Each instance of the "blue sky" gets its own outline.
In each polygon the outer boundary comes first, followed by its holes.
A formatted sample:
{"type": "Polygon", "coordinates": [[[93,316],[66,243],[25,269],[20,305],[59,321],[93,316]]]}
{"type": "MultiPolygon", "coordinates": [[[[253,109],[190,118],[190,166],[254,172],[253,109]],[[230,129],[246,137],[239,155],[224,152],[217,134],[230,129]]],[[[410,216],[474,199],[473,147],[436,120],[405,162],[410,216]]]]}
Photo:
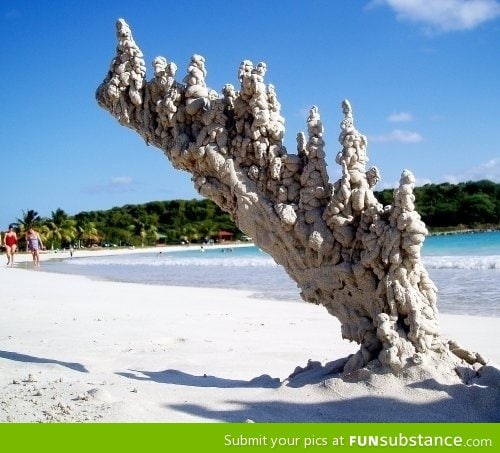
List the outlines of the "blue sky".
{"type": "Polygon", "coordinates": [[[242,59],[267,62],[266,82],[275,84],[286,122],[286,146],[294,153],[296,132],[304,129],[309,107],[317,104],[324,124],[330,180],[337,180],[340,171],[333,158],[339,149],[338,138],[342,99],[350,99],[357,129],[368,136],[370,163],[379,167],[383,179],[377,188],[394,187],[403,168],[412,169],[419,184],[489,179],[500,183],[500,2],[496,0],[367,0],[333,1],[325,0],[167,1],[19,1],[0,0],[0,120],[0,152],[3,188],[0,200],[0,230],[31,208],[46,216],[60,207],[69,214],[157,200],[198,197],[187,173],[174,171],[160,150],[146,146],[138,135],[120,125],[95,103],[94,91],[105,76],[115,52],[115,20],[122,17],[131,25],[135,40],[144,53],[150,79],[152,59],[161,54],[178,65],[178,81],[184,76],[190,56],[196,52],[206,57],[207,84],[219,92],[225,83],[237,84],[237,69],[242,59]]]}

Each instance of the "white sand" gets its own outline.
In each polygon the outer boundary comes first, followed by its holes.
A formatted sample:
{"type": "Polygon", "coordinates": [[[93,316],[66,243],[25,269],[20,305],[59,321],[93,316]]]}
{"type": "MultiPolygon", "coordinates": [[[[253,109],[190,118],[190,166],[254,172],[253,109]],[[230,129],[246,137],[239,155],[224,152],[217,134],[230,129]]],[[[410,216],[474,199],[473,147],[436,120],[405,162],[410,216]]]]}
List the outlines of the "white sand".
{"type": "MultiPolygon", "coordinates": [[[[495,366],[485,367],[482,378],[471,385],[443,383],[425,375],[420,383],[409,385],[389,375],[364,378],[361,371],[354,380],[325,375],[334,366],[333,362],[357,350],[357,346],[341,340],[339,323],[322,308],[307,304],[252,299],[246,292],[201,288],[167,287],[97,281],[79,276],[53,274],[35,270],[29,264],[27,269],[6,268],[4,254],[0,259],[0,275],[2,316],[0,320],[0,422],[64,421],[241,422],[252,420],[256,422],[403,421],[499,421],[499,373],[495,366]],[[297,366],[306,367],[310,360],[309,369],[289,379],[297,366]]],[[[443,333],[499,364],[498,335],[500,318],[441,315],[443,333]]],[[[17,255],[18,262],[27,259],[17,255]]]]}

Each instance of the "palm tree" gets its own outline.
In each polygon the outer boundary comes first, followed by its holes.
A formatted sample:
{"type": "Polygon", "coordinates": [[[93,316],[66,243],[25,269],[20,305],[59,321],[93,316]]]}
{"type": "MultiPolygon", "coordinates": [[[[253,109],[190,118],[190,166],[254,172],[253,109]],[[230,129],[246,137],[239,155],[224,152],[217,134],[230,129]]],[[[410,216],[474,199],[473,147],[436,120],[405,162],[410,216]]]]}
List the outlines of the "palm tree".
{"type": "Polygon", "coordinates": [[[59,207],[56,211],[52,211],[51,214],[51,221],[58,225],[60,225],[64,223],[64,221],[68,219],[68,216],[65,211],[60,208],[59,207]]]}
{"type": "Polygon", "coordinates": [[[158,228],[154,225],[149,225],[146,232],[147,236],[146,237],[148,241],[148,246],[149,244],[149,240],[151,239],[154,245],[155,244],[156,244],[159,238],[158,233],[158,228]]]}
{"type": "Polygon", "coordinates": [[[210,220],[205,220],[207,221],[202,222],[199,227],[199,231],[203,238],[208,240],[216,238],[220,229],[216,223],[214,221],[210,220]]]}
{"type": "Polygon", "coordinates": [[[195,241],[195,242],[199,241],[200,237],[201,237],[199,232],[197,228],[192,224],[188,224],[181,227],[182,228],[177,228],[177,230],[180,235],[180,239],[188,243],[195,241]]]}
{"type": "Polygon", "coordinates": [[[76,232],[77,232],[76,236],[78,239],[78,246],[80,249],[82,241],[86,243],[92,244],[100,241],[101,237],[96,227],[94,222],[88,221],[84,221],[82,222],[78,222],[76,226],[76,232]]]}
{"type": "Polygon", "coordinates": [[[41,220],[42,220],[37,211],[31,209],[26,211],[26,213],[23,209],[23,215],[21,219],[17,218],[18,227],[22,230],[26,231],[40,224],[41,220]]]}
{"type": "Polygon", "coordinates": [[[26,211],[22,210],[22,218],[17,218],[18,235],[20,239],[20,243],[19,248],[24,247],[24,243],[25,237],[29,229],[37,227],[39,226],[42,220],[37,211],[30,209],[26,211]]]}
{"type": "Polygon", "coordinates": [[[76,221],[68,217],[68,216],[61,208],[51,212],[51,218],[47,219],[45,223],[47,227],[47,232],[45,238],[46,242],[51,241],[51,248],[57,248],[61,247],[67,243],[71,244],[73,242],[77,235],[76,221]]]}
{"type": "Polygon", "coordinates": [[[145,244],[145,242],[147,235],[147,225],[139,219],[135,219],[134,223],[128,227],[132,232],[133,230],[133,234],[139,236],[141,239],[141,244],[142,248],[145,244]]]}

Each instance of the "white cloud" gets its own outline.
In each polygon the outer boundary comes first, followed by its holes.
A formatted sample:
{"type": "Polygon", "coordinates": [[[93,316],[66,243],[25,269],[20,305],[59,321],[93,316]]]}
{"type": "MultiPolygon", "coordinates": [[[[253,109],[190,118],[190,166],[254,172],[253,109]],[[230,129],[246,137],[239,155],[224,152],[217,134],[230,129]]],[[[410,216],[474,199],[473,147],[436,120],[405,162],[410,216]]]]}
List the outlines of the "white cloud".
{"type": "Polygon", "coordinates": [[[444,120],[447,118],[443,115],[437,114],[433,114],[432,116],[431,114],[430,120],[434,122],[439,122],[444,120]]]}
{"type": "Polygon", "coordinates": [[[468,173],[470,175],[470,179],[474,180],[487,179],[497,182],[500,181],[500,158],[494,158],[486,162],[472,168],[468,173]]]}
{"type": "Polygon", "coordinates": [[[413,120],[413,116],[411,113],[407,112],[400,112],[396,113],[393,113],[386,119],[390,122],[408,122],[413,120]]]}
{"type": "Polygon", "coordinates": [[[451,175],[445,175],[443,179],[443,181],[455,185],[461,182],[463,182],[464,178],[459,176],[451,175]]]}
{"type": "Polygon", "coordinates": [[[416,177],[415,186],[418,187],[424,186],[424,185],[432,183],[432,181],[428,178],[420,178],[416,177]]]}
{"type": "Polygon", "coordinates": [[[369,3],[369,7],[383,5],[390,7],[396,13],[396,17],[400,20],[405,20],[422,24],[433,31],[446,32],[457,30],[470,30],[489,20],[493,20],[500,17],[500,3],[496,0],[374,0],[369,3]]]}
{"type": "MultiPolygon", "coordinates": [[[[399,180],[395,181],[389,182],[382,182],[380,186],[376,188],[376,190],[393,189],[398,188],[399,186],[399,180]]],[[[420,178],[416,177],[415,186],[415,187],[419,187],[423,186],[432,182],[430,179],[426,178],[420,178]]]]}
{"type": "Polygon", "coordinates": [[[392,142],[405,143],[417,143],[422,141],[423,137],[419,133],[405,130],[395,129],[389,133],[380,135],[372,136],[368,136],[369,140],[373,142],[384,143],[392,142]]]}
{"type": "Polygon", "coordinates": [[[97,184],[83,189],[84,193],[90,194],[115,193],[129,192],[134,190],[135,183],[131,177],[127,176],[118,176],[116,177],[112,177],[109,181],[97,184]]]}
{"type": "Polygon", "coordinates": [[[479,167],[482,167],[486,169],[491,169],[493,168],[500,169],[500,158],[494,158],[492,159],[484,164],[483,164],[479,167]]]}
{"type": "Polygon", "coordinates": [[[454,184],[461,182],[483,180],[489,180],[495,182],[500,182],[500,158],[495,158],[468,169],[461,174],[455,175],[446,175],[443,179],[447,182],[454,184]]]}
{"type": "Polygon", "coordinates": [[[132,182],[132,178],[128,176],[121,176],[117,177],[112,177],[111,179],[111,183],[114,185],[124,185],[131,184],[132,182]]]}

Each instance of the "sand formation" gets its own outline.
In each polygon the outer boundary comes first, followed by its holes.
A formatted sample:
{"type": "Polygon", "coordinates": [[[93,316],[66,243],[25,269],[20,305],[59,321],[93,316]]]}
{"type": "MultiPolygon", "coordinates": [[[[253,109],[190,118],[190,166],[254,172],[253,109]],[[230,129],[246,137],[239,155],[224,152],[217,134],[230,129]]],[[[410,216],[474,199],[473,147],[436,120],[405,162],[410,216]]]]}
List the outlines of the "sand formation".
{"type": "Polygon", "coordinates": [[[436,289],[422,263],[420,252],[427,230],[415,208],[413,191],[415,179],[410,170],[403,171],[391,205],[382,206],[374,196],[373,188],[381,178],[376,167],[367,168],[367,139],[355,128],[352,107],[346,99],[342,103],[343,117],[339,139],[341,149],[334,160],[342,169],[342,179],[330,184],[326,168],[323,127],[318,108],[313,105],[307,119],[307,134],[297,134],[297,152],[289,154],[283,144],[285,128],[274,86],[265,84],[266,64],[244,60],[238,70],[239,88],[227,83],[220,94],[206,86],[207,72],[203,56],[193,55],[181,84],[175,80],[177,66],[163,57],[153,59],[154,77],[147,81],[145,60],[126,22],[120,18],[116,25],[118,43],[117,52],[105,79],[96,92],[97,102],[123,125],[136,131],[150,144],[163,150],[175,168],[188,171],[197,190],[230,214],[240,228],[279,263],[297,284],[305,301],[322,305],[342,323],[342,337],[360,344],[360,350],[345,361],[342,372],[349,374],[361,368],[388,370],[395,374],[411,369],[440,368],[443,374],[459,372],[465,378],[485,364],[484,358],[440,337],[438,318],[436,289]]]}

